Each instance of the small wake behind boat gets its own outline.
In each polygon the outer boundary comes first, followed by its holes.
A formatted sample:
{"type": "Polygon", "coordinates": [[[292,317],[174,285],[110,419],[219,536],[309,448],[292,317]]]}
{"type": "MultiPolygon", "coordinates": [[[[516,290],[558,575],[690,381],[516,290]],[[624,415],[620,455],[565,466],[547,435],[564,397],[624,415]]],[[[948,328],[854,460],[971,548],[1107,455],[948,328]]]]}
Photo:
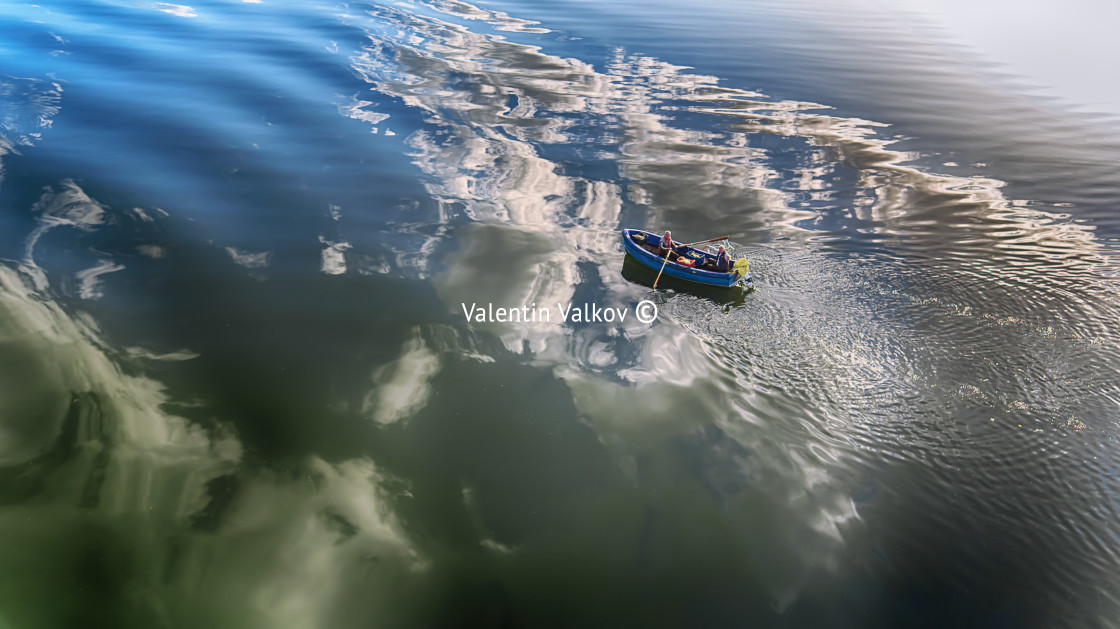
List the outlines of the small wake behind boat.
{"type": "Polygon", "coordinates": [[[721,287],[748,286],[752,283],[746,259],[730,260],[730,269],[726,271],[719,271],[717,253],[673,241],[671,261],[667,262],[657,251],[664,251],[662,244],[662,236],[642,230],[634,229],[623,229],[622,234],[624,246],[627,252],[645,266],[675,278],[704,285],[721,287]]]}

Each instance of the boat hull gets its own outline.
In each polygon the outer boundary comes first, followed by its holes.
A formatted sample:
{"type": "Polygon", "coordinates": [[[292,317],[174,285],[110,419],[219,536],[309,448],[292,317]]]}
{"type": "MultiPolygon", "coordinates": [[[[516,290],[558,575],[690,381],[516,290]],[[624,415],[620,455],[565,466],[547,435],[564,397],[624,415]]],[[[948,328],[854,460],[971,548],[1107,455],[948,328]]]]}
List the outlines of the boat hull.
{"type": "MultiPolygon", "coordinates": [[[[665,259],[646,248],[641,242],[648,242],[652,247],[660,244],[661,236],[650,232],[634,229],[625,229],[621,232],[625,249],[632,257],[645,266],[666,275],[689,282],[710,286],[729,288],[738,285],[745,285],[751,282],[750,274],[741,275],[736,271],[724,273],[689,267],[673,262],[666,263],[665,259]]],[[[686,251],[695,251],[702,259],[712,255],[686,247],[686,251]]],[[[681,243],[674,243],[679,248],[681,243]]]]}

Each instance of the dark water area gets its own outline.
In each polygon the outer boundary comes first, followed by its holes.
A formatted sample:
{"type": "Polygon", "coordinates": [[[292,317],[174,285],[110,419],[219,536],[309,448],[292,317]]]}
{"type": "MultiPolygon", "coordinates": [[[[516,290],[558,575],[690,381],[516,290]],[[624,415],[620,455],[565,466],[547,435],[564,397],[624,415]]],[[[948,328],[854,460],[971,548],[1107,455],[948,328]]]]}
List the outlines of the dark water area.
{"type": "Polygon", "coordinates": [[[452,627],[457,626],[1120,627],[1120,266],[1120,124],[1037,94],[918,13],[873,2],[555,2],[157,3],[85,1],[0,4],[0,627],[452,627]],[[668,282],[623,256],[621,228],[672,229],[684,242],[726,234],[750,260],[755,289],[731,293],[668,282]],[[549,310],[552,318],[476,322],[465,312],[488,305],[549,310]],[[630,311],[624,321],[562,321],[559,310],[586,305],[630,311]],[[646,324],[634,316],[640,300],[656,302],[660,317],[646,324]]]}

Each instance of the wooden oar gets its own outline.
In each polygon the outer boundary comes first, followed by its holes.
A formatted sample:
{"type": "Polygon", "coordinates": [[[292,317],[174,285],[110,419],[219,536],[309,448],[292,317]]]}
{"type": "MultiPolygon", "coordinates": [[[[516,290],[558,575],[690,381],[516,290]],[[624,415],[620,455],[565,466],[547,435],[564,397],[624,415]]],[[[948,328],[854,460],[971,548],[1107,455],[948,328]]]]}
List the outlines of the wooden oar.
{"type": "Polygon", "coordinates": [[[665,260],[657,276],[653,285],[653,289],[656,290],[658,282],[661,276],[663,270],[673,252],[671,244],[669,251],[666,255],[665,260]]]}
{"type": "Polygon", "coordinates": [[[686,244],[682,246],[690,246],[712,242],[723,240],[728,240],[730,236],[724,236],[722,237],[714,238],[686,244]]]}

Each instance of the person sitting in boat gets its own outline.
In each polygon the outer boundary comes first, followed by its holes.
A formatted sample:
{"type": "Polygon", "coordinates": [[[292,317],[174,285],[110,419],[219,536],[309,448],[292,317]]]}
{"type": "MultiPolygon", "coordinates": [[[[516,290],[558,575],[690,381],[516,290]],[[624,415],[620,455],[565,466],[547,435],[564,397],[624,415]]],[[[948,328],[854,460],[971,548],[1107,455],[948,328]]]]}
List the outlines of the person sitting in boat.
{"type": "Polygon", "coordinates": [[[720,245],[716,256],[716,271],[723,273],[727,273],[731,271],[732,267],[732,262],[724,246],[720,245]]]}
{"type": "Polygon", "coordinates": [[[666,230],[660,241],[657,253],[659,256],[667,258],[671,261],[679,256],[672,245],[672,240],[670,231],[666,230]]]}

